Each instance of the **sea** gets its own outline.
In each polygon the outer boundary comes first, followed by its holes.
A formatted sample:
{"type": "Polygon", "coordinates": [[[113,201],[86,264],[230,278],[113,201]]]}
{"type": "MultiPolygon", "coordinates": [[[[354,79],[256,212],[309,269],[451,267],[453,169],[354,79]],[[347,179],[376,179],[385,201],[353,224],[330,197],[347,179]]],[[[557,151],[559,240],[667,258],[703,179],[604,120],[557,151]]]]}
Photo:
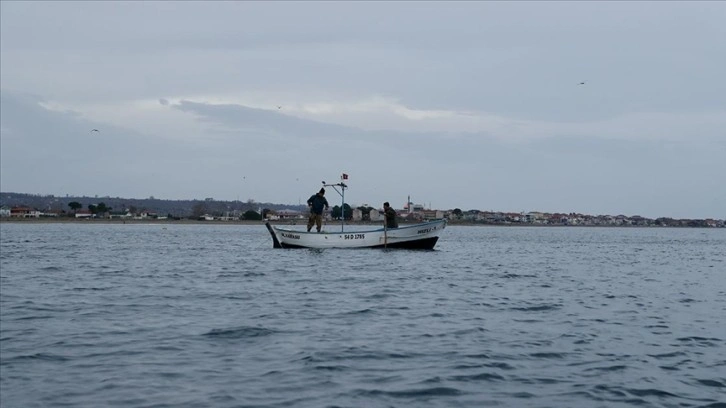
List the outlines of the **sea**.
{"type": "Polygon", "coordinates": [[[54,407],[720,407],[726,407],[726,229],[578,227],[515,227],[447,226],[434,250],[356,249],[275,249],[264,225],[177,224],[15,223],[0,223],[0,407],[5,408],[54,407]]]}

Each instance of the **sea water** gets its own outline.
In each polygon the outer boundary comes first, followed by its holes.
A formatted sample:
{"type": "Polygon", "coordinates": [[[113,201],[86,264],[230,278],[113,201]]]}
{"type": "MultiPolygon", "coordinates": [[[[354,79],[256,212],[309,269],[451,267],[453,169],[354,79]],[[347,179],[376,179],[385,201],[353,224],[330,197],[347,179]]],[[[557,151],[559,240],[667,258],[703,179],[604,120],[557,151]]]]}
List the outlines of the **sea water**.
{"type": "Polygon", "coordinates": [[[263,225],[93,224],[89,223],[48,224],[0,223],[0,406],[5,407],[487,407],[726,407],[726,230],[714,229],[448,226],[434,251],[273,249],[270,236],[263,225]]]}

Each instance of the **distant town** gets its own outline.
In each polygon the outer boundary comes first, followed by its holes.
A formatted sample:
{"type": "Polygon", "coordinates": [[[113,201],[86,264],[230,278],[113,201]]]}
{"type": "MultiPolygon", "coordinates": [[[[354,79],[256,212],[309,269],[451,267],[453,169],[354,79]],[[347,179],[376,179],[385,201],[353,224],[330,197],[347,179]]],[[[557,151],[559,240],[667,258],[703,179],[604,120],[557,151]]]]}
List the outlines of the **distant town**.
{"type": "MultiPolygon", "coordinates": [[[[16,219],[26,219],[69,220],[73,219],[140,220],[193,220],[224,222],[246,220],[250,221],[267,219],[279,222],[296,222],[307,218],[308,210],[306,205],[293,205],[257,202],[253,200],[241,201],[220,201],[209,198],[198,200],[163,200],[152,197],[145,199],[133,199],[114,197],[59,196],[18,193],[0,193],[0,218],[9,220],[16,219]]],[[[577,213],[517,212],[484,211],[475,209],[463,210],[459,208],[444,210],[426,208],[422,205],[413,203],[409,198],[404,206],[396,209],[401,222],[417,222],[430,219],[446,218],[453,224],[568,226],[608,226],[725,228],[726,222],[722,219],[677,219],[662,217],[653,219],[637,215],[593,215],[577,213]]],[[[346,204],[342,208],[338,205],[332,206],[326,215],[327,219],[344,219],[356,222],[378,222],[382,220],[379,210],[365,204],[353,207],[346,204]]]]}

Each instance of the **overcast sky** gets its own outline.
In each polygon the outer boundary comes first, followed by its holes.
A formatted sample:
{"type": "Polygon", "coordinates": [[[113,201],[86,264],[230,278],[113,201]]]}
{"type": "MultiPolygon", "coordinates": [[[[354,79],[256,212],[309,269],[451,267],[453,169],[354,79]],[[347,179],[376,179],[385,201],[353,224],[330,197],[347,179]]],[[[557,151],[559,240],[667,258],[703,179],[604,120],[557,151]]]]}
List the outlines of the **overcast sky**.
{"type": "MultiPolygon", "coordinates": [[[[413,202],[440,209],[556,212],[686,218],[726,218],[726,2],[109,2],[47,2],[1,1],[0,6],[0,77],[1,81],[0,188],[3,192],[143,198],[235,200],[299,204],[320,188],[322,181],[337,182],[342,172],[350,175],[346,203],[379,207],[384,200],[401,209],[410,195],[413,202]]],[[[329,190],[328,200],[338,204],[341,198],[329,190]]]]}

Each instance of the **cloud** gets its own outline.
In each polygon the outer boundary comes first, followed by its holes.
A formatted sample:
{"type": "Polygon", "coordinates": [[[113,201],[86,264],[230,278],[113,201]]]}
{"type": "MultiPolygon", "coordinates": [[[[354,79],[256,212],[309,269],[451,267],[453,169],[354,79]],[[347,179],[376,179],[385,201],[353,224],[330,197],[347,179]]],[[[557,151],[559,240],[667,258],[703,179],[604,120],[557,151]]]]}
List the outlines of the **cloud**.
{"type": "Polygon", "coordinates": [[[119,126],[129,126],[143,133],[165,134],[167,138],[190,139],[186,133],[220,132],[234,130],[259,131],[277,129],[280,134],[293,134],[299,126],[316,127],[311,133],[326,134],[334,131],[349,134],[365,131],[437,133],[444,139],[461,138],[468,134],[491,137],[504,141],[520,143],[529,140],[574,136],[630,140],[642,139],[668,141],[717,141],[725,138],[722,129],[726,128],[726,109],[694,112],[633,112],[600,119],[573,117],[568,120],[539,120],[523,117],[509,117],[481,111],[428,110],[411,107],[396,99],[375,95],[358,99],[331,95],[299,95],[288,93],[261,96],[254,92],[232,95],[204,95],[171,97],[157,99],[120,101],[112,104],[79,104],[44,101],[42,105],[51,110],[73,112],[90,120],[108,121],[119,126]]]}
{"type": "Polygon", "coordinates": [[[191,131],[172,144],[165,136],[92,120],[73,111],[45,109],[45,101],[2,92],[2,159],[0,163],[3,191],[141,197],[234,199],[238,197],[292,204],[317,190],[321,179],[335,180],[343,171],[351,175],[348,202],[358,204],[390,201],[400,207],[410,193],[414,201],[444,209],[453,208],[510,211],[530,210],[603,214],[625,213],[631,215],[718,218],[726,200],[718,175],[726,173],[723,143],[703,141],[665,143],[649,139],[615,140],[599,137],[555,137],[511,143],[484,134],[470,133],[365,130],[289,117],[275,111],[184,101],[155,106],[200,120],[203,132],[191,131]],[[103,138],[89,136],[90,128],[103,128],[103,138]]]}

